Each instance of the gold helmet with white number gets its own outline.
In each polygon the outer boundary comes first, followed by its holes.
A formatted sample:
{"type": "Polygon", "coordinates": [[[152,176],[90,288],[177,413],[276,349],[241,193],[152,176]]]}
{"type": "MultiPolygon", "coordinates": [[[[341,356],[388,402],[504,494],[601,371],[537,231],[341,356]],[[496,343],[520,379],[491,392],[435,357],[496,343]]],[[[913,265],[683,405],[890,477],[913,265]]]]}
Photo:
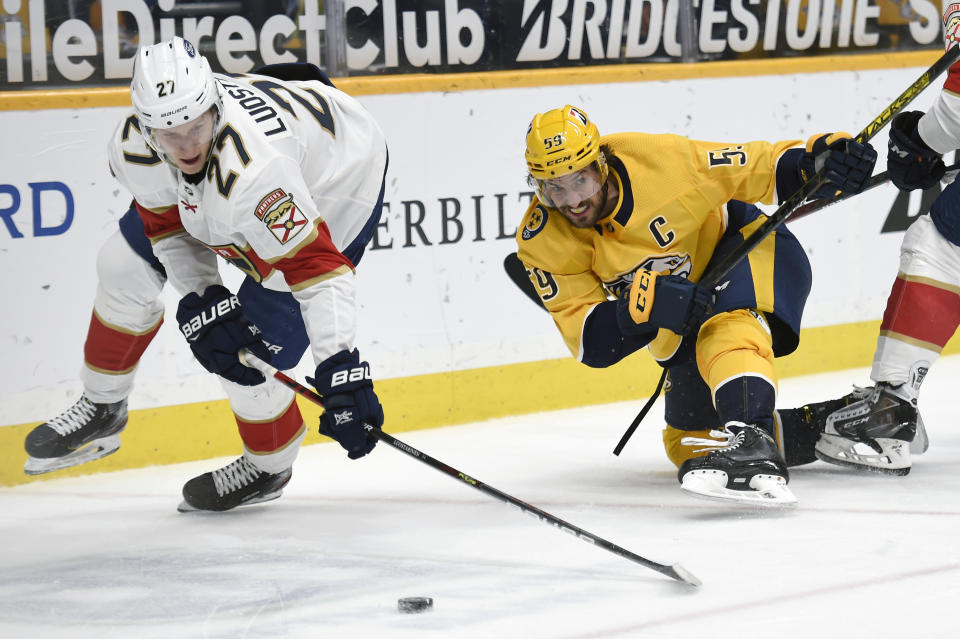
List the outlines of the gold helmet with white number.
{"type": "Polygon", "coordinates": [[[571,105],[566,105],[562,108],[550,110],[545,113],[535,115],[527,131],[525,157],[530,175],[537,181],[558,177],[572,173],[596,162],[602,182],[606,177],[606,164],[600,150],[600,135],[596,126],[588,117],[584,111],[571,105]]]}
{"type": "MultiPolygon", "coordinates": [[[[527,130],[525,158],[532,184],[536,189],[539,200],[551,206],[562,204],[560,198],[579,201],[604,186],[608,171],[605,157],[600,148],[600,136],[597,128],[584,111],[571,105],[566,105],[562,108],[535,115],[527,130]],[[593,183],[593,188],[581,186],[573,191],[556,184],[566,181],[559,179],[592,166],[596,168],[596,175],[589,175],[587,180],[593,183]]],[[[573,179],[584,181],[584,171],[573,179]]]]}

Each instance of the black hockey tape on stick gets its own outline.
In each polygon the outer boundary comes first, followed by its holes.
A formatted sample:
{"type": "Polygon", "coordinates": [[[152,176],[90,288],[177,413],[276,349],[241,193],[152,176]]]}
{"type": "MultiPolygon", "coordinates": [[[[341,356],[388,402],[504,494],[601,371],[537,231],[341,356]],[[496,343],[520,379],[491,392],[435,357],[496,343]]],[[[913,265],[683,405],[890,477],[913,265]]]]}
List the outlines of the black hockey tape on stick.
{"type": "MultiPolygon", "coordinates": [[[[732,269],[767,236],[783,223],[802,205],[804,201],[825,182],[825,170],[821,170],[783,203],[776,211],[735,249],[708,271],[701,279],[699,283],[709,290],[715,289],[732,269]]],[[[920,93],[930,85],[934,79],[960,59],[960,45],[955,45],[946,52],[929,68],[875,118],[853,139],[860,143],[866,143],[884,126],[920,93]]]]}
{"type": "MultiPolygon", "coordinates": [[[[582,529],[482,482],[428,455],[382,431],[371,426],[366,426],[367,433],[372,436],[411,457],[467,485],[536,517],[541,521],[560,529],[601,548],[637,563],[678,581],[694,586],[701,586],[700,580],[677,563],[670,565],[662,564],[645,558],[582,529]]],[[[304,398],[322,407],[322,398],[315,392],[255,356],[248,349],[242,349],[238,354],[241,363],[261,371],[265,376],[274,378],[304,398]]]]}

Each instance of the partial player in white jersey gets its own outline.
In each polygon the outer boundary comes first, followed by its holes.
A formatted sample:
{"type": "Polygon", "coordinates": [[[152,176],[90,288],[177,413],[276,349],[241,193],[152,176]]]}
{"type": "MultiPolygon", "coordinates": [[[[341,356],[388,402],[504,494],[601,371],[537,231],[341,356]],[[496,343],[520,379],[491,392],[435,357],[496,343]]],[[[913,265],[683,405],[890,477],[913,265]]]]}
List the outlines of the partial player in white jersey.
{"type": "MultiPolygon", "coordinates": [[[[892,121],[888,146],[887,171],[899,190],[929,189],[941,181],[947,184],[927,213],[917,218],[905,233],[901,246],[899,269],[884,312],[870,376],[875,385],[859,389],[841,399],[806,406],[807,417],[815,419],[823,432],[815,448],[819,459],[858,469],[897,475],[908,475],[912,464],[911,455],[924,452],[929,444],[918,408],[919,391],[926,374],[960,324],[960,187],[955,172],[947,173],[941,154],[960,148],[960,63],[952,66],[934,106],[925,113],[918,111],[903,112],[892,121]]],[[[956,46],[960,38],[960,3],[951,3],[945,10],[943,21],[946,47],[956,46]]]]}
{"type": "Polygon", "coordinates": [[[116,452],[120,446],[120,434],[128,423],[127,399],[131,392],[139,360],[157,333],[163,321],[164,307],[161,294],[166,281],[165,271],[153,252],[133,203],[119,221],[119,229],[100,246],[96,261],[97,287],[83,351],[84,359],[80,372],[83,393],[79,400],[61,413],[31,430],[24,443],[28,456],[23,470],[26,474],[35,475],[64,469],[96,460],[116,452]]]}
{"type": "Polygon", "coordinates": [[[367,454],[377,441],[365,434],[364,423],[380,428],[384,417],[367,366],[355,347],[356,316],[354,270],[380,218],[388,150],[381,130],[358,102],[336,90],[313,65],[274,65],[263,74],[234,78],[212,74],[208,64],[187,41],[177,38],[139,50],[131,90],[135,112],[120,123],[108,148],[112,173],[133,195],[146,234],[171,283],[185,295],[178,308],[177,321],[199,362],[220,377],[236,414],[245,455],[226,467],[187,482],[181,509],[221,510],[277,497],[288,480],[305,428],[291,390],[240,363],[236,354],[244,347],[283,370],[295,366],[309,346],[317,367],[313,382],[326,403],[319,430],[339,441],[353,459],[367,454]],[[236,296],[223,287],[217,271],[218,254],[247,274],[236,296]]]}

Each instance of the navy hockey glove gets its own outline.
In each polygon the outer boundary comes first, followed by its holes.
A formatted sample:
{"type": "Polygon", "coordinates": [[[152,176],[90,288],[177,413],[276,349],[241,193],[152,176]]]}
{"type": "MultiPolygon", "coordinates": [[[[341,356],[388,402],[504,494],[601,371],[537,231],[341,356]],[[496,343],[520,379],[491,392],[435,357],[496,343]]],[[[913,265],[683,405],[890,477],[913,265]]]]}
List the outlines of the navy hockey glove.
{"type": "Polygon", "coordinates": [[[941,155],[927,145],[920,136],[917,127],[918,122],[923,115],[921,111],[908,111],[898,115],[892,120],[888,143],[887,170],[891,180],[898,189],[905,191],[930,188],[938,183],[945,173],[945,167],[941,155]]]}
{"type": "Polygon", "coordinates": [[[858,143],[847,132],[814,135],[807,142],[806,151],[799,164],[802,180],[806,182],[823,169],[826,182],[812,194],[810,198],[826,198],[833,197],[839,193],[854,194],[860,193],[865,187],[871,176],[878,155],[871,145],[858,143]]]}
{"type": "Polygon", "coordinates": [[[265,379],[260,371],[243,365],[238,358],[238,352],[245,348],[264,361],[269,362],[271,358],[270,353],[259,336],[259,331],[243,316],[238,298],[220,284],[207,287],[202,297],[193,291],[181,299],[176,314],[178,325],[196,358],[205,369],[241,385],[252,386],[264,383],[265,379]]]}
{"type": "Polygon", "coordinates": [[[682,276],[661,274],[643,269],[634,272],[633,282],[626,295],[617,300],[617,321],[622,333],[631,335],[646,331],[651,327],[668,329],[680,335],[685,335],[699,327],[713,303],[713,294],[682,276]]]}
{"type": "Polygon", "coordinates": [[[367,434],[365,424],[380,430],[384,421],[384,414],[380,403],[374,391],[368,363],[359,361],[359,352],[355,349],[351,351],[340,351],[317,366],[314,378],[306,378],[317,390],[323,399],[324,411],[320,417],[319,432],[335,440],[347,451],[349,459],[357,459],[369,453],[377,443],[377,438],[367,434]]]}

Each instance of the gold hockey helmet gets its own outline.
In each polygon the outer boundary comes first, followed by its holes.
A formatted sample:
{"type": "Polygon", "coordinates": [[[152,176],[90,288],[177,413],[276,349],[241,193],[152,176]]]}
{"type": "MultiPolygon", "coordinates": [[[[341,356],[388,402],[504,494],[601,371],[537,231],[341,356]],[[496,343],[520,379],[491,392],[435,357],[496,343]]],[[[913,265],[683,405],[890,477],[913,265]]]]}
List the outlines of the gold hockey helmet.
{"type": "Polygon", "coordinates": [[[600,150],[600,135],[596,126],[588,117],[584,111],[571,105],[566,105],[562,108],[550,110],[545,113],[535,115],[527,130],[525,159],[531,176],[538,181],[562,176],[575,172],[596,162],[602,183],[606,178],[606,164],[600,150]]]}
{"type": "Polygon", "coordinates": [[[581,109],[570,105],[566,105],[562,108],[535,115],[527,131],[525,157],[529,173],[540,200],[549,206],[573,205],[591,196],[602,188],[607,178],[607,167],[604,154],[600,152],[600,136],[596,126],[581,109]],[[596,175],[582,173],[572,178],[565,178],[590,166],[596,167],[596,175]],[[566,183],[571,179],[578,181],[576,186],[566,183]]]}

